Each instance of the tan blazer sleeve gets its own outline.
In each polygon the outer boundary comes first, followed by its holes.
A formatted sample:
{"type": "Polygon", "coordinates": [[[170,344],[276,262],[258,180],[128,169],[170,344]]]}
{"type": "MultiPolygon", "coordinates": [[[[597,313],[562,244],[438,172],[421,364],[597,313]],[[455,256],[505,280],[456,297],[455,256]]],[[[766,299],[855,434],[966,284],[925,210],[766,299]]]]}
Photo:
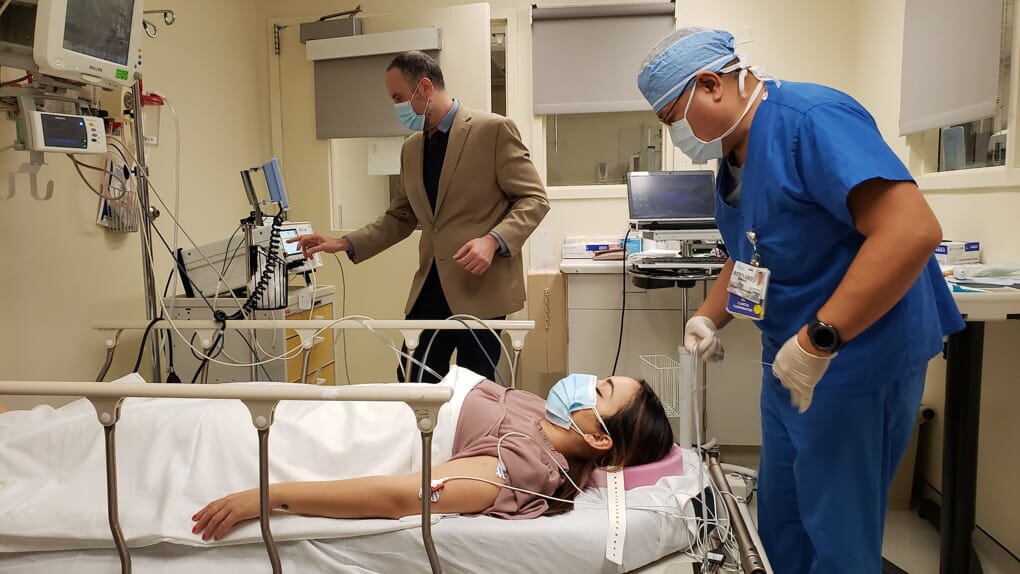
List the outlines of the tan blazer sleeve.
{"type": "Polygon", "coordinates": [[[529,151],[522,141],[519,131],[512,120],[506,118],[500,125],[497,137],[496,154],[496,170],[497,182],[501,190],[511,200],[511,206],[505,217],[492,229],[503,239],[511,256],[518,256],[524,243],[539,224],[550,209],[544,185],[531,159],[529,151]]]}
{"type": "Polygon", "coordinates": [[[385,213],[372,223],[345,235],[352,247],[352,260],[356,263],[364,261],[389,248],[409,236],[418,224],[418,220],[408,199],[403,181],[404,175],[404,154],[402,154],[401,165],[401,174],[397,181],[395,193],[385,213]]]}

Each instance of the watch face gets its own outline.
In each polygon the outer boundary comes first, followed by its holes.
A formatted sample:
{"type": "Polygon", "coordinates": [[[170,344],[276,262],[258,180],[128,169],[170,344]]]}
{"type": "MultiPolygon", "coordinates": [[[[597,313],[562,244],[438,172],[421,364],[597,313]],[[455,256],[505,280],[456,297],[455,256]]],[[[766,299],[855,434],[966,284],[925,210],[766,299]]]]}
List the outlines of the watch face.
{"type": "Polygon", "coordinates": [[[812,335],[813,342],[815,346],[821,349],[828,349],[834,346],[835,342],[835,334],[823,327],[817,327],[812,335]]]}
{"type": "Polygon", "coordinates": [[[835,328],[819,321],[817,321],[809,326],[808,333],[812,345],[820,351],[833,352],[837,351],[840,345],[840,341],[838,333],[835,328]]]}

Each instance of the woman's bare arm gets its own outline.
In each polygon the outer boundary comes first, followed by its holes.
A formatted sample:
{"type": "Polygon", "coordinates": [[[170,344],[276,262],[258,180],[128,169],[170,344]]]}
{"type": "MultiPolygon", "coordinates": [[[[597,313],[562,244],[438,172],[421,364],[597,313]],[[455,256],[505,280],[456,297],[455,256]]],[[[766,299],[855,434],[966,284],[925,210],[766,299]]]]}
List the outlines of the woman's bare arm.
{"type": "MultiPolygon", "coordinates": [[[[276,509],[282,509],[296,514],[337,518],[397,518],[421,513],[421,502],[418,496],[421,484],[421,473],[397,477],[387,476],[365,477],[333,481],[278,483],[270,486],[270,507],[276,509]]],[[[257,488],[231,494],[210,503],[191,518],[196,523],[192,532],[202,535],[203,539],[219,540],[240,522],[256,518],[259,514],[259,496],[257,488]]],[[[438,502],[431,504],[432,511],[440,513],[478,513],[492,506],[501,487],[474,480],[451,480],[445,484],[438,502]]],[[[502,484],[503,480],[496,476],[497,459],[488,455],[454,460],[434,467],[432,473],[433,479],[456,476],[467,476],[481,478],[502,484]]]]}

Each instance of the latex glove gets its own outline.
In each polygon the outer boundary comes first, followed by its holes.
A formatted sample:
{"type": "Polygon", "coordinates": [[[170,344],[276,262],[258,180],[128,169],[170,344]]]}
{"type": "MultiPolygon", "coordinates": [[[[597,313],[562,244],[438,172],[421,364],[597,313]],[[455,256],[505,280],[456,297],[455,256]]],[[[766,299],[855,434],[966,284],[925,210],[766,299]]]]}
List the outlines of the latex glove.
{"type": "Polygon", "coordinates": [[[686,324],[684,331],[684,348],[691,354],[706,362],[712,362],[721,361],[724,357],[724,349],[715,324],[710,318],[701,315],[692,317],[686,324]]]}
{"type": "Polygon", "coordinates": [[[834,355],[826,356],[819,356],[805,351],[799,342],[798,335],[794,335],[779,350],[773,362],[772,372],[779,379],[781,383],[791,394],[791,405],[797,407],[800,413],[804,413],[812,403],[814,388],[827,370],[834,355]]]}

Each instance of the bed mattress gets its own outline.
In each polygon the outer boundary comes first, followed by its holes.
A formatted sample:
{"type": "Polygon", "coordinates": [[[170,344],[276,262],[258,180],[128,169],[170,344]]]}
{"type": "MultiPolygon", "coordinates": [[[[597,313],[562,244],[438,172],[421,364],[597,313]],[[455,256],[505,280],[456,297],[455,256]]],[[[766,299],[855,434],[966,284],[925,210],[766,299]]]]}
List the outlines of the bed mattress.
{"type": "MultiPolygon", "coordinates": [[[[679,529],[663,523],[665,519],[647,511],[629,510],[623,567],[619,567],[605,560],[606,510],[592,508],[579,510],[560,516],[518,521],[509,521],[486,517],[446,517],[433,527],[433,531],[444,572],[453,573],[495,572],[528,574],[557,571],[594,573],[627,572],[689,546],[689,533],[680,520],[679,529]]],[[[430,572],[419,529],[341,539],[285,542],[278,545],[284,572],[307,574],[328,573],[401,573],[430,572]]],[[[222,574],[271,572],[266,550],[260,545],[250,544],[204,548],[163,543],[131,550],[133,570],[135,574],[192,574],[214,571],[222,574]]],[[[119,571],[119,562],[114,549],[91,550],[0,554],[0,574],[52,573],[73,574],[106,574],[119,571]]]]}
{"type": "MultiPolygon", "coordinates": [[[[483,516],[443,516],[432,528],[444,572],[470,574],[486,572],[505,574],[532,574],[540,572],[581,572],[593,574],[628,572],[691,547],[694,511],[690,501],[704,484],[704,474],[685,462],[685,475],[662,478],[653,485],[628,490],[626,532],[622,566],[605,559],[605,545],[609,528],[603,488],[590,490],[574,511],[561,515],[525,520],[504,520],[483,516]]],[[[343,538],[282,542],[278,544],[284,572],[306,574],[429,573],[419,527],[396,531],[343,538]]],[[[272,572],[265,548],[260,544],[190,546],[165,542],[130,550],[134,574],[195,574],[214,571],[221,574],[272,572]]],[[[111,548],[13,553],[0,553],[0,574],[106,574],[119,571],[119,561],[111,543],[111,548]]]]}

